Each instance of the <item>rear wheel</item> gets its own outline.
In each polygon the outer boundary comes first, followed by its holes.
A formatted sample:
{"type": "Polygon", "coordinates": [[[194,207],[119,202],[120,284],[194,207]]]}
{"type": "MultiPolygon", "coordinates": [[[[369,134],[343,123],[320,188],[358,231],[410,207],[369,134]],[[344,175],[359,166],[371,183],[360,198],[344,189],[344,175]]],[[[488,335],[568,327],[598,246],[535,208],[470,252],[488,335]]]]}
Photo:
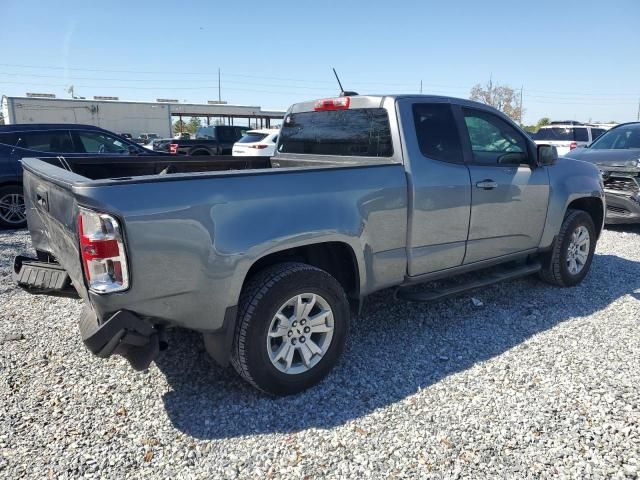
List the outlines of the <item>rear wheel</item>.
{"type": "Polygon", "coordinates": [[[596,245],[596,234],[594,224],[590,215],[582,210],[570,210],[566,214],[553,248],[543,259],[543,268],[540,272],[540,277],[546,282],[560,286],[568,287],[577,285],[584,279],[590,268],[596,245]]]}
{"type": "Polygon", "coordinates": [[[0,227],[5,228],[22,228],[26,226],[26,214],[23,190],[22,187],[15,185],[0,187],[0,227]]]}
{"type": "Polygon", "coordinates": [[[347,298],[341,286],[336,279],[323,270],[301,263],[284,263],[265,269],[250,280],[243,290],[232,351],[232,364],[243,378],[260,390],[275,395],[286,395],[299,392],[319,382],[334,366],[344,348],[349,322],[349,310],[347,298]]]}

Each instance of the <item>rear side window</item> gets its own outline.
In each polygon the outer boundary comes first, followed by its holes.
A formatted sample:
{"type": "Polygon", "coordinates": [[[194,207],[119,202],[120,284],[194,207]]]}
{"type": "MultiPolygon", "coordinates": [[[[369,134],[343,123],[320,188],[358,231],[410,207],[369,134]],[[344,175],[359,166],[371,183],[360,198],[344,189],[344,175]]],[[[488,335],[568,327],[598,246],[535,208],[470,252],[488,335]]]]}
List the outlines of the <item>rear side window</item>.
{"type": "Polygon", "coordinates": [[[217,127],[217,133],[218,139],[222,142],[234,142],[237,140],[236,135],[236,130],[232,127],[217,127]]]}
{"type": "Polygon", "coordinates": [[[242,128],[236,127],[235,136],[235,140],[239,140],[241,138],[246,134],[248,130],[246,128],[242,128]]]}
{"type": "Polygon", "coordinates": [[[279,152],[286,153],[349,156],[392,157],[393,151],[388,115],[385,109],[379,108],[357,109],[295,113],[287,115],[280,133],[279,152]]]}
{"type": "Polygon", "coordinates": [[[207,127],[201,127],[197,129],[196,135],[196,139],[200,139],[201,138],[206,139],[210,139],[214,140],[216,139],[215,130],[213,126],[209,126],[207,127]]]}
{"type": "Polygon", "coordinates": [[[463,163],[462,149],[459,134],[451,108],[449,104],[414,104],[413,109],[414,122],[416,130],[417,139],[421,153],[425,156],[432,159],[449,162],[463,163]]]}
{"type": "Polygon", "coordinates": [[[29,132],[21,133],[20,136],[22,140],[19,146],[23,148],[44,152],[63,153],[74,153],[74,148],[73,143],[70,135],[68,131],[48,131],[44,132],[29,132]]]}

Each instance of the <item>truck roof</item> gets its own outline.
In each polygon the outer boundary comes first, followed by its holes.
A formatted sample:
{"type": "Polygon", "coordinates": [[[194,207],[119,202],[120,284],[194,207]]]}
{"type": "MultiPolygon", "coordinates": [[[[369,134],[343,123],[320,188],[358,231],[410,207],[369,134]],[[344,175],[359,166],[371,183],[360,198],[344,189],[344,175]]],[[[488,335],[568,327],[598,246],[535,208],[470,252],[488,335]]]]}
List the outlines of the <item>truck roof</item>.
{"type": "MultiPolygon", "coordinates": [[[[434,100],[467,105],[490,110],[498,112],[498,110],[488,105],[470,100],[456,97],[424,94],[373,94],[369,95],[357,95],[349,96],[350,100],[350,104],[349,108],[381,108],[385,99],[392,99],[396,100],[406,98],[419,98],[427,100],[434,100]]],[[[292,105],[289,111],[292,113],[314,111],[317,100],[310,100],[292,105]]],[[[334,97],[328,98],[340,98],[338,94],[334,97]]]]}

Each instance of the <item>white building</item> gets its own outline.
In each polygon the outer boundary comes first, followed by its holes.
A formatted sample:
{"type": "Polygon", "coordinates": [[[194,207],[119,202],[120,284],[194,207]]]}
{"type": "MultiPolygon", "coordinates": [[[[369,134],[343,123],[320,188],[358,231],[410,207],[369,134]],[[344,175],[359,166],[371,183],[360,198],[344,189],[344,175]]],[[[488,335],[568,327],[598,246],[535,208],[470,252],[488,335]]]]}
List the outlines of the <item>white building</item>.
{"type": "Polygon", "coordinates": [[[172,122],[179,118],[197,116],[208,124],[217,120],[232,125],[236,119],[242,124],[256,124],[260,126],[270,126],[272,119],[282,119],[285,112],[275,111],[263,111],[260,107],[223,104],[192,104],[172,102],[141,102],[110,100],[66,99],[23,97],[14,97],[2,96],[1,110],[6,124],[27,123],[71,123],[95,125],[117,133],[129,133],[135,137],[147,132],[156,133],[163,137],[171,137],[172,122]]]}

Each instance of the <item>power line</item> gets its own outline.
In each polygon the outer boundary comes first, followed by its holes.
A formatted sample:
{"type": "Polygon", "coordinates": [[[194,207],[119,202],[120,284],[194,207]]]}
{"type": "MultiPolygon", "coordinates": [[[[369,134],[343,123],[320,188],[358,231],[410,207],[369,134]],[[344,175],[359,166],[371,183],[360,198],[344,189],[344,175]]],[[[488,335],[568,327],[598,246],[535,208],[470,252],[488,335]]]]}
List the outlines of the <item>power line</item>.
{"type": "MultiPolygon", "coordinates": [[[[0,66],[18,68],[59,70],[68,71],[83,71],[88,72],[113,73],[167,75],[176,75],[207,76],[215,79],[217,72],[162,71],[144,70],[106,69],[55,66],[14,64],[0,63],[0,66]]],[[[227,77],[250,78],[268,80],[285,81],[321,85],[334,85],[333,81],[314,80],[285,77],[269,76],[251,74],[231,73],[223,73],[227,77]]],[[[527,91],[555,95],[590,96],[600,96],[604,97],[613,96],[631,96],[636,97],[638,92],[630,93],[592,92],[584,93],[572,91],[565,91],[534,89],[528,88],[527,91]]],[[[362,85],[401,86],[411,88],[412,82],[395,83],[389,82],[364,82],[360,81],[355,83],[362,85]]],[[[425,84],[426,87],[433,88],[442,88],[458,90],[470,90],[472,86],[464,86],[444,84],[425,84]]],[[[148,79],[138,79],[137,81],[151,81],[148,79]]],[[[119,81],[119,79],[102,79],[109,80],[119,81]]],[[[134,79],[125,79],[131,81],[134,79]]],[[[34,76],[37,74],[29,74],[34,76]]],[[[303,88],[299,86],[296,88],[303,88]]]]}

